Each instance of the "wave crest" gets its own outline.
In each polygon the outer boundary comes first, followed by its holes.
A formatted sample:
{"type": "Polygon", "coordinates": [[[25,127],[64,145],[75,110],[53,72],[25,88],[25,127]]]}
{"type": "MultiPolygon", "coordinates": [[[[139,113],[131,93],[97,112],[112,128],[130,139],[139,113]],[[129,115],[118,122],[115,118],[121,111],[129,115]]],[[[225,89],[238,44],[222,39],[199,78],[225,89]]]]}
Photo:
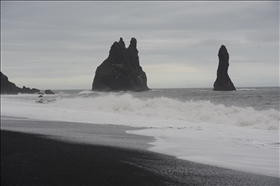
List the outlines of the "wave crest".
{"type": "Polygon", "coordinates": [[[274,109],[258,111],[250,107],[245,108],[235,107],[236,106],[227,107],[223,105],[216,105],[208,101],[187,101],[183,102],[175,99],[164,97],[158,97],[144,100],[136,98],[129,94],[123,94],[119,95],[115,94],[108,94],[94,97],[67,99],[63,99],[59,100],[55,103],[51,103],[58,107],[62,106],[67,108],[71,108],[79,110],[104,112],[117,113],[142,116],[154,117],[162,119],[175,119],[195,123],[207,123],[231,125],[261,129],[276,130],[279,128],[279,111],[274,109]]]}

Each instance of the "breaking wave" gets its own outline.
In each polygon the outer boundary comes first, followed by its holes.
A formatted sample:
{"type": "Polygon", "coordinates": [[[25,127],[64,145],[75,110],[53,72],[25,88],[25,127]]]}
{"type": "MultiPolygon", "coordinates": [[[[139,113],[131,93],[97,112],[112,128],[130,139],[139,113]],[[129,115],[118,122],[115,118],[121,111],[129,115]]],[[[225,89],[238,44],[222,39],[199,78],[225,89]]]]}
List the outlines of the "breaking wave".
{"type": "MultiPolygon", "coordinates": [[[[110,94],[96,95],[94,96],[87,96],[71,98],[61,98],[49,103],[50,104],[57,109],[61,108],[65,109],[70,108],[78,111],[116,113],[132,116],[134,115],[164,119],[174,119],[194,123],[208,123],[230,125],[262,129],[275,130],[279,128],[279,111],[274,109],[259,111],[250,107],[244,108],[234,106],[228,107],[221,104],[219,105],[214,104],[209,101],[185,101],[185,102],[170,98],[164,97],[160,97],[145,99],[145,100],[133,97],[131,94],[110,94]]],[[[88,94],[84,92],[79,95],[88,94]]]]}

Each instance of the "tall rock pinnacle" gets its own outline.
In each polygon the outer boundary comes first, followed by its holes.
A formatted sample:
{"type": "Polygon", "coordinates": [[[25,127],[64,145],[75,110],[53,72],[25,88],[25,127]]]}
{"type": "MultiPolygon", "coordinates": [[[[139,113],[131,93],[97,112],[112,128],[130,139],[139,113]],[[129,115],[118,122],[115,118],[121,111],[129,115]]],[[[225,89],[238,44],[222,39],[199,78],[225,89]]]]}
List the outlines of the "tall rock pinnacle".
{"type": "Polygon", "coordinates": [[[219,63],[217,71],[217,76],[216,80],[214,84],[214,90],[231,91],[236,89],[233,84],[228,74],[229,60],[229,55],[225,46],[223,45],[222,45],[219,50],[218,56],[219,58],[219,63]]]}
{"type": "Polygon", "coordinates": [[[150,89],[147,86],[147,78],[145,73],[139,63],[139,59],[137,47],[137,40],[134,38],[131,39],[130,44],[128,48],[125,47],[125,44],[122,38],[120,38],[119,42],[114,42],[110,50],[108,58],[96,69],[95,76],[93,80],[92,86],[92,90],[103,91],[146,91],[150,89]]]}

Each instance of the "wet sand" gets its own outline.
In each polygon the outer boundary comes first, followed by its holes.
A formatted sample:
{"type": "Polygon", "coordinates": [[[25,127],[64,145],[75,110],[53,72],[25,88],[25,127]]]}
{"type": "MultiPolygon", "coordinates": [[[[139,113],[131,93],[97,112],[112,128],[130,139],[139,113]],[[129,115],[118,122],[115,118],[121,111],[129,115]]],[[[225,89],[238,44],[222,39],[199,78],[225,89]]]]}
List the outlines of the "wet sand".
{"type": "Polygon", "coordinates": [[[128,134],[124,131],[136,129],[131,127],[110,125],[98,125],[67,122],[44,121],[7,117],[1,116],[1,185],[241,185],[268,186],[279,185],[279,178],[253,174],[205,165],[177,159],[171,156],[150,152],[146,149],[150,146],[147,143],[155,139],[148,137],[128,134]]]}

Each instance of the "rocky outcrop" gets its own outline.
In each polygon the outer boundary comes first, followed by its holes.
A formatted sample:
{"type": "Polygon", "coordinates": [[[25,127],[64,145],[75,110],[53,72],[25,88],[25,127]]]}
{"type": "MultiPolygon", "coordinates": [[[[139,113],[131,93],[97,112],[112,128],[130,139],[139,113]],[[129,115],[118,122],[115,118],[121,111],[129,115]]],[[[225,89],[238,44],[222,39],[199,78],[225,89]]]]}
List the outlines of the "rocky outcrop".
{"type": "Polygon", "coordinates": [[[34,93],[38,93],[41,91],[38,89],[34,88],[30,89],[29,87],[22,86],[24,87],[21,89],[21,93],[33,94],[34,93]]]}
{"type": "Polygon", "coordinates": [[[150,89],[147,86],[147,78],[145,73],[139,63],[139,59],[137,47],[137,40],[134,38],[131,39],[130,44],[128,48],[125,47],[125,44],[122,38],[120,38],[119,42],[115,42],[111,47],[108,58],[96,69],[95,76],[93,80],[92,86],[92,90],[103,91],[146,91],[150,89]]]}
{"type": "Polygon", "coordinates": [[[47,94],[56,94],[54,92],[49,89],[47,90],[45,90],[44,93],[47,94]]]}
{"type": "Polygon", "coordinates": [[[24,87],[22,88],[17,87],[14,83],[13,83],[8,80],[8,77],[1,72],[1,88],[0,93],[3,94],[12,94],[25,93],[29,94],[40,93],[40,90],[35,88],[30,89],[29,87],[22,86],[24,87]]]}
{"type": "Polygon", "coordinates": [[[18,87],[13,83],[8,80],[8,77],[1,72],[1,94],[17,94],[21,92],[21,88],[18,87]]]}
{"type": "Polygon", "coordinates": [[[222,45],[219,50],[218,56],[219,58],[219,63],[217,72],[217,76],[216,80],[214,84],[214,90],[221,91],[229,91],[236,90],[236,89],[230,78],[228,74],[229,60],[229,55],[225,46],[223,45],[222,45]]]}

